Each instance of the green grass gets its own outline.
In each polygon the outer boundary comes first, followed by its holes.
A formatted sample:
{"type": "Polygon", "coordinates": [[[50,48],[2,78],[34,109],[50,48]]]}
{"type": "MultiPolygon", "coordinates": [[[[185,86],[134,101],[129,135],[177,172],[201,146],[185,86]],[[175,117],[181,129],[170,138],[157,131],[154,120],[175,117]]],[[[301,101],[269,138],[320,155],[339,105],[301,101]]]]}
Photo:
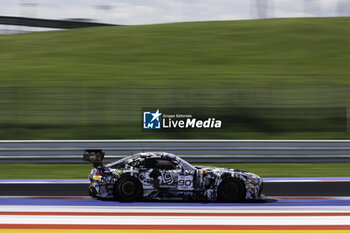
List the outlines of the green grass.
{"type": "Polygon", "coordinates": [[[1,179],[82,179],[87,178],[91,169],[93,168],[91,164],[0,164],[0,169],[2,169],[1,179]]]}
{"type": "Polygon", "coordinates": [[[142,107],[161,108],[174,107],[207,109],[214,106],[219,113],[226,107],[228,112],[237,107],[349,107],[350,85],[350,73],[349,18],[310,18],[181,23],[137,26],[106,27],[0,36],[0,120],[1,130],[0,139],[114,139],[169,138],[284,139],[339,139],[350,138],[350,134],[346,132],[266,132],[249,124],[237,129],[212,133],[189,131],[175,134],[171,132],[142,132],[140,119],[142,107]]]}
{"type": "MultiPolygon", "coordinates": [[[[349,177],[350,173],[349,169],[350,163],[239,163],[235,164],[198,164],[205,166],[212,166],[234,168],[253,172],[263,177],[322,177],[326,176],[331,177],[343,177],[341,176],[349,177]]],[[[0,169],[2,172],[1,179],[86,179],[93,165],[90,164],[68,164],[70,165],[59,164],[55,165],[51,164],[0,164],[0,169]]]]}
{"type": "Polygon", "coordinates": [[[209,164],[217,167],[224,167],[245,170],[255,173],[263,177],[349,177],[350,173],[349,169],[350,163],[245,163],[229,164],[220,163],[216,164],[209,164]]]}
{"type": "Polygon", "coordinates": [[[300,18],[296,19],[283,19],[182,23],[139,26],[132,26],[82,29],[65,31],[47,32],[1,36],[0,41],[1,51],[0,58],[1,62],[0,71],[1,75],[0,86],[84,86],[97,87],[120,86],[164,87],[168,86],[189,87],[197,86],[204,87],[235,85],[328,85],[350,84],[350,70],[348,66],[350,57],[349,37],[350,33],[349,23],[350,18],[300,18]],[[287,75],[292,77],[279,78],[280,75],[287,75]]]}

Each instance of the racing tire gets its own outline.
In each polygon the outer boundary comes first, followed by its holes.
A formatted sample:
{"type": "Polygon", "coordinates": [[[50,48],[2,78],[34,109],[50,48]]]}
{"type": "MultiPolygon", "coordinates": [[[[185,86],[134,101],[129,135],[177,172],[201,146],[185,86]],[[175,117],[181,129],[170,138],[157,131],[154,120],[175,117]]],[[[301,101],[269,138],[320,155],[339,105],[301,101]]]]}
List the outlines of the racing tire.
{"type": "Polygon", "coordinates": [[[131,202],[140,200],[142,199],[143,191],[142,185],[137,178],[129,176],[125,176],[127,177],[123,177],[118,180],[114,187],[114,196],[116,200],[121,201],[131,202]]]}
{"type": "Polygon", "coordinates": [[[92,198],[96,198],[97,197],[96,192],[94,188],[89,188],[89,194],[92,198]]]}
{"type": "Polygon", "coordinates": [[[246,190],[243,183],[239,180],[235,179],[226,179],[221,182],[218,188],[218,201],[227,202],[237,202],[245,200],[246,190]]]}

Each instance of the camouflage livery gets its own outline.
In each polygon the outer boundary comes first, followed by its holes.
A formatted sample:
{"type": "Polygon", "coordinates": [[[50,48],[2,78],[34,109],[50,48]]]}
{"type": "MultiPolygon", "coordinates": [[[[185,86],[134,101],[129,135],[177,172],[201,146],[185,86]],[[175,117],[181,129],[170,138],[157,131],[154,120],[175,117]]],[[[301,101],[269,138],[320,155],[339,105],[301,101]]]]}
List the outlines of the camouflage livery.
{"type": "Polygon", "coordinates": [[[240,170],[223,168],[193,166],[182,159],[172,154],[163,152],[145,152],[130,156],[104,166],[103,165],[97,166],[91,171],[89,178],[91,182],[89,190],[91,196],[99,198],[113,198],[117,199],[115,190],[117,181],[124,177],[131,177],[135,178],[140,182],[142,189],[142,198],[152,200],[183,200],[216,201],[218,196],[218,187],[223,180],[230,179],[239,180],[244,188],[244,199],[249,200],[249,199],[260,200],[264,199],[264,195],[261,193],[263,184],[261,178],[255,174],[240,170]]]}

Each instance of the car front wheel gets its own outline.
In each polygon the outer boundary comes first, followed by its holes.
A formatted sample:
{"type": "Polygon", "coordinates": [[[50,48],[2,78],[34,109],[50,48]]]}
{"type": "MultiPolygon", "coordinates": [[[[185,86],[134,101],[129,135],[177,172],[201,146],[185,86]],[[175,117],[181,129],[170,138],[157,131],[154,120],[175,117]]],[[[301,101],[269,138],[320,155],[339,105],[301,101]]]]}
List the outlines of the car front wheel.
{"type": "Polygon", "coordinates": [[[245,195],[246,193],[244,185],[240,180],[234,179],[228,179],[222,181],[218,188],[218,200],[224,202],[237,202],[241,201],[245,199],[245,195]]]}

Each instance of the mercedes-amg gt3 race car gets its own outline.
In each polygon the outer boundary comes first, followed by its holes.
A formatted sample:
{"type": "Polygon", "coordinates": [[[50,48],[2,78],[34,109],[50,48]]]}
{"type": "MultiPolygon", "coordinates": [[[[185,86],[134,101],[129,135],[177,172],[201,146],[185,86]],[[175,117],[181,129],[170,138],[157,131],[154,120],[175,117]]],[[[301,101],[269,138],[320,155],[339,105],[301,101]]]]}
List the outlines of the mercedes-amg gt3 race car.
{"type": "Polygon", "coordinates": [[[236,202],[244,200],[261,200],[266,199],[262,193],[263,185],[262,179],[258,176],[250,172],[234,169],[194,166],[179,157],[169,153],[161,152],[149,152],[139,153],[122,159],[104,166],[102,162],[104,154],[101,150],[87,150],[84,154],[84,160],[89,161],[94,163],[94,167],[89,176],[90,181],[89,192],[90,196],[103,199],[113,199],[121,201],[154,200],[178,200],[211,201],[236,202]]]}

